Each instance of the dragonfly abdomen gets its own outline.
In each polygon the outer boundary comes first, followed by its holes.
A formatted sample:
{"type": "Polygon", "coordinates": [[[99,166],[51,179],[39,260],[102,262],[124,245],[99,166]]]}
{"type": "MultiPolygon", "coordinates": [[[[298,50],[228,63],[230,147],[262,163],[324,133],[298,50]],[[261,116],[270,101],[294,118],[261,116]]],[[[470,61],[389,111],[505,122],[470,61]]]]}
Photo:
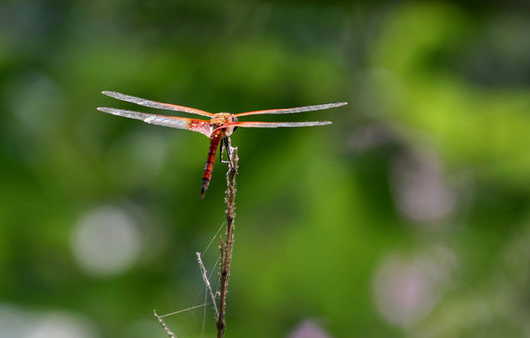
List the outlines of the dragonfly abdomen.
{"type": "Polygon", "coordinates": [[[224,136],[224,132],[220,131],[213,134],[210,138],[210,146],[204,170],[202,182],[201,187],[201,198],[203,198],[206,191],[207,190],[212,176],[215,159],[216,153],[219,146],[220,142],[224,136]]]}

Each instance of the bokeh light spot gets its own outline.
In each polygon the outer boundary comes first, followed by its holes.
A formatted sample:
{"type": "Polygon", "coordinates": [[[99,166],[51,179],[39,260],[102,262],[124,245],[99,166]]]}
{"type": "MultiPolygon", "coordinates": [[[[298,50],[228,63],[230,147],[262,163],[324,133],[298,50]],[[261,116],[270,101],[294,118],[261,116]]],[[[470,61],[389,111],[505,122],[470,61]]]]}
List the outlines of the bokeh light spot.
{"type": "Polygon", "coordinates": [[[22,307],[16,307],[4,303],[0,303],[0,337],[41,338],[99,338],[100,336],[95,327],[90,321],[74,312],[66,311],[56,311],[38,312],[22,307]]]}
{"type": "Polygon", "coordinates": [[[289,338],[328,338],[330,337],[318,324],[311,320],[306,320],[299,324],[293,331],[289,336],[289,338]]]}
{"type": "Polygon", "coordinates": [[[398,208],[404,216],[416,221],[427,222],[434,222],[439,221],[451,215],[454,211],[457,203],[455,195],[444,182],[441,165],[434,154],[424,151],[420,151],[415,153],[408,153],[398,157],[393,164],[391,179],[392,188],[395,201],[398,208]]]}
{"type": "Polygon", "coordinates": [[[68,313],[50,313],[40,318],[28,334],[26,338],[94,338],[98,337],[93,327],[85,321],[78,317],[68,313]]]}
{"type": "Polygon", "coordinates": [[[375,303],[381,315],[390,323],[404,327],[412,326],[430,313],[445,289],[451,276],[452,271],[456,264],[456,258],[446,249],[437,247],[432,254],[417,254],[411,257],[405,257],[399,254],[390,254],[382,263],[377,270],[373,284],[375,303]]]}
{"type": "Polygon", "coordinates": [[[139,255],[141,247],[141,241],[138,227],[133,218],[122,210],[111,207],[105,206],[97,209],[93,210],[82,216],[75,226],[72,235],[72,251],[80,267],[89,274],[96,276],[102,276],[116,274],[125,270],[132,266],[137,259],[139,255]]]}

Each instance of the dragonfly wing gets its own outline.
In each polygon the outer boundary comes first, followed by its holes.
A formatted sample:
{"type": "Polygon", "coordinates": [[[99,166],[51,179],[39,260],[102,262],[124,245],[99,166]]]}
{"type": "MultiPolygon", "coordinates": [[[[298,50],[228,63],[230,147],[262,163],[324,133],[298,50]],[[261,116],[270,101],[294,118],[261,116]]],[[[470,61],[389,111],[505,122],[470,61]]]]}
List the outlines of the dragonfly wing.
{"type": "Polygon", "coordinates": [[[323,110],[343,106],[347,104],[347,102],[335,102],[337,103],[332,103],[317,105],[308,106],[291,108],[279,109],[262,110],[256,111],[246,112],[235,114],[237,116],[259,115],[264,114],[286,114],[306,112],[312,111],[323,110]]]}
{"type": "Polygon", "coordinates": [[[327,121],[318,121],[296,122],[263,122],[245,121],[239,122],[227,123],[217,129],[229,127],[262,128],[266,128],[289,127],[307,127],[328,125],[333,122],[327,121]]]}
{"type": "Polygon", "coordinates": [[[144,113],[128,110],[104,107],[98,107],[97,110],[107,113],[128,118],[140,120],[147,123],[157,125],[173,128],[189,130],[201,133],[209,137],[210,137],[212,130],[211,125],[206,121],[195,119],[186,118],[144,113]]]}
{"type": "Polygon", "coordinates": [[[210,117],[214,115],[214,114],[198,109],[177,105],[159,102],[146,99],[124,94],[118,92],[110,91],[103,91],[102,94],[124,101],[134,103],[142,106],[159,109],[190,113],[210,117]]]}

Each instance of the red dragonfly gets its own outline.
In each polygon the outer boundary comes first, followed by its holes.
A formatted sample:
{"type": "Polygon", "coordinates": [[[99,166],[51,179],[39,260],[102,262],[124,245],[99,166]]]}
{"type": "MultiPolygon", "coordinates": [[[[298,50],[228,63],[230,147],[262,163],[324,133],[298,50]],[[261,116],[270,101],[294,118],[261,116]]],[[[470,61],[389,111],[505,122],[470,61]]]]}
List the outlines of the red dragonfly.
{"type": "Polygon", "coordinates": [[[203,198],[210,182],[217,150],[221,143],[221,162],[222,160],[222,151],[224,146],[228,156],[230,156],[229,147],[230,141],[229,137],[237,127],[254,128],[299,127],[306,127],[328,125],[331,121],[291,122],[268,122],[238,121],[239,117],[243,116],[269,114],[287,114],[321,110],[339,107],[347,104],[347,102],[341,102],[292,108],[261,110],[233,114],[222,112],[213,114],[199,109],[154,101],[111,91],[102,91],[103,94],[120,100],[147,107],[189,113],[209,117],[209,121],[191,118],[150,114],[127,110],[104,107],[97,107],[99,111],[128,118],[141,120],[147,123],[179,129],[183,129],[198,132],[210,138],[210,147],[204,171],[201,188],[201,198],[203,198]]]}

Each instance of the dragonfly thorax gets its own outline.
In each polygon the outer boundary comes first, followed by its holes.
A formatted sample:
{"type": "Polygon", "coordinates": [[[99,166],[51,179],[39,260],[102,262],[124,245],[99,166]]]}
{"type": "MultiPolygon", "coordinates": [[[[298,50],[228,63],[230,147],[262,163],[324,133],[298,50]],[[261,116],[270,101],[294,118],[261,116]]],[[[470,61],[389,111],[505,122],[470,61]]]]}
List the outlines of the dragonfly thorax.
{"type": "MultiPolygon", "coordinates": [[[[223,112],[219,112],[221,113],[217,113],[211,118],[210,123],[214,129],[215,129],[219,128],[228,123],[238,122],[238,120],[236,116],[232,114],[223,112]]],[[[227,127],[225,130],[225,134],[226,136],[230,136],[231,135],[235,128],[233,127],[227,127]]]]}

